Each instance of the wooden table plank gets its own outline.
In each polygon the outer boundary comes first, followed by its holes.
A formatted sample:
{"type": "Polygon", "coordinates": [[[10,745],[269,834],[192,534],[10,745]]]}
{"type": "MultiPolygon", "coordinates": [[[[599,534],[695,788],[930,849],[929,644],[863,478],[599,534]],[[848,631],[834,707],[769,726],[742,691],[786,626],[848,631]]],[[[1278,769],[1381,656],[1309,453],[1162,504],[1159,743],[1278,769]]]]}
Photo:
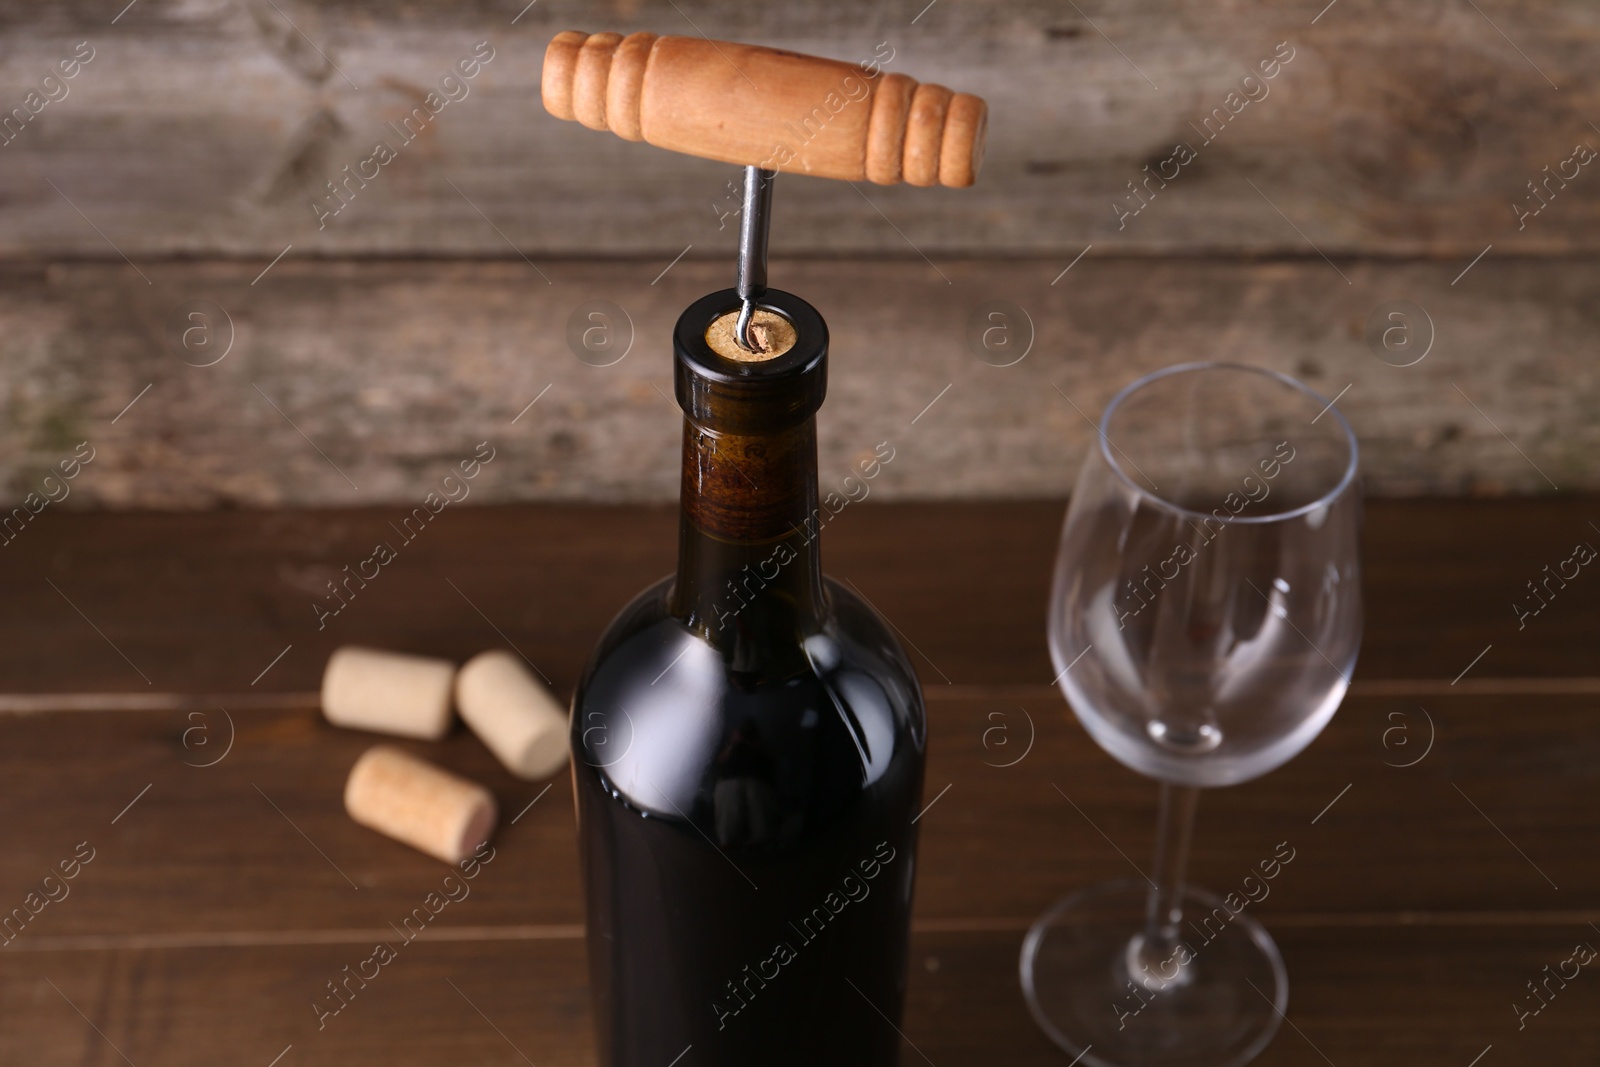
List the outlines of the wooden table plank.
{"type": "MultiPolygon", "coordinates": [[[[135,1063],[186,1067],[226,1062],[265,1065],[291,1045],[285,1065],[380,1063],[406,1067],[444,1062],[572,1067],[594,1063],[581,942],[443,943],[418,939],[318,1031],[313,1001],[331,979],[365,956],[350,946],[48,953],[12,958],[0,972],[0,1059],[44,1067],[121,1062],[111,1043],[135,1063]]],[[[1265,1067],[1325,1067],[1326,1063],[1397,1067],[1432,1061],[1464,1065],[1492,1044],[1496,1062],[1568,1066],[1593,1064],[1600,984],[1578,977],[1519,1032],[1512,1007],[1544,966],[1566,959],[1575,943],[1597,937],[1582,925],[1555,930],[1494,927],[1381,930],[1275,929],[1290,973],[1289,1021],[1257,1063],[1265,1067]]],[[[1036,1029],[1023,1003],[1015,971],[1021,932],[919,934],[914,937],[902,1064],[1061,1066],[1068,1060],[1036,1029]]]]}
{"type": "MultiPolygon", "coordinates": [[[[462,657],[509,637],[566,689],[613,606],[672,561],[670,509],[571,507],[455,511],[319,635],[307,624],[306,598],[385,522],[384,512],[53,515],[53,535],[10,546],[0,658],[16,707],[48,708],[49,693],[110,693],[107,710],[0,713],[0,821],[12,828],[0,874],[0,904],[22,905],[47,872],[84,844],[95,856],[0,952],[0,1062],[45,1063],[268,1062],[292,1044],[293,1063],[592,1063],[569,792],[559,777],[550,788],[511,780],[467,733],[415,749],[491,785],[507,813],[494,860],[395,965],[319,1033],[311,998],[441,883],[446,868],[350,823],[339,808],[343,775],[372,737],[325,725],[310,695],[328,647],[356,639],[462,657]],[[253,687],[249,683],[286,644],[295,647],[253,687]]],[[[1579,941],[1600,941],[1600,875],[1592,769],[1600,763],[1592,637],[1597,595],[1578,581],[1519,634],[1503,600],[1596,501],[1563,497],[1510,504],[1473,501],[1374,504],[1367,534],[1370,623],[1356,690],[1319,740],[1284,770],[1204,799],[1193,881],[1227,893],[1286,842],[1296,851],[1254,910],[1283,945],[1291,976],[1290,1020],[1262,1064],[1469,1062],[1481,1052],[1555,1066],[1593,1062],[1595,993],[1578,978],[1519,1033],[1512,1005],[1579,941]],[[1450,684],[1478,641],[1495,646],[1469,678],[1450,684]]],[[[1047,682],[1040,623],[1060,503],[868,506],[848,512],[829,541],[829,568],[861,584],[929,656],[930,758],[914,936],[906,1037],[936,1065],[1064,1062],[1028,1018],[1014,977],[1019,941],[1030,921],[1061,894],[1144,866],[1152,829],[1153,787],[1094,747],[1047,682]]]]}
{"type": "MultiPolygon", "coordinates": [[[[44,514],[51,525],[8,545],[0,577],[10,609],[0,621],[0,690],[23,693],[92,691],[222,693],[314,691],[331,648],[354,641],[464,659],[507,638],[567,695],[604,624],[633,594],[674,566],[676,513],[668,508],[568,506],[448,510],[320,632],[313,606],[342,568],[362,560],[401,515],[387,510],[178,514],[44,514]]],[[[1520,632],[1511,604],[1545,565],[1560,562],[1600,506],[1594,497],[1552,497],[1500,504],[1490,501],[1371,502],[1365,534],[1367,629],[1356,682],[1411,680],[1444,689],[1492,644],[1464,679],[1600,678],[1600,582],[1578,578],[1520,632]]],[[[1063,506],[1059,502],[879,505],[870,500],[829,524],[823,562],[830,574],[854,580],[927,656],[916,661],[926,686],[1045,684],[1052,678],[1043,633],[1050,570],[1063,506]]]]}
{"type": "MultiPolygon", "coordinates": [[[[363,939],[404,918],[448,869],[348,821],[340,804],[344,778],[357,755],[378,738],[330,727],[313,711],[236,713],[233,749],[210,768],[226,741],[227,722],[219,712],[102,712],[0,717],[0,822],[14,827],[0,879],[0,901],[19,901],[82,840],[97,851],[65,901],[50,906],[9,946],[14,954],[67,946],[272,944],[297,937],[363,939]]],[[[1286,842],[1294,855],[1256,910],[1295,921],[1389,925],[1517,917],[1518,922],[1600,921],[1600,856],[1572,844],[1600,839],[1600,815],[1590,801],[1600,750],[1593,697],[1454,697],[1427,700],[1352,697],[1320,739],[1291,765],[1256,782],[1208,793],[1201,808],[1192,877],[1220,894],[1235,890],[1286,842]]],[[[916,910],[919,927],[938,930],[1024,925],[1059,896],[1089,883],[1147,872],[1154,825],[1154,786],[1096,748],[1051,690],[1041,687],[1027,700],[941,699],[932,702],[927,798],[916,910]]],[[[459,730],[446,744],[408,746],[493,788],[504,811],[495,860],[452,914],[454,923],[517,937],[567,936],[583,922],[567,779],[534,785],[510,778],[469,734],[459,730]]]]}

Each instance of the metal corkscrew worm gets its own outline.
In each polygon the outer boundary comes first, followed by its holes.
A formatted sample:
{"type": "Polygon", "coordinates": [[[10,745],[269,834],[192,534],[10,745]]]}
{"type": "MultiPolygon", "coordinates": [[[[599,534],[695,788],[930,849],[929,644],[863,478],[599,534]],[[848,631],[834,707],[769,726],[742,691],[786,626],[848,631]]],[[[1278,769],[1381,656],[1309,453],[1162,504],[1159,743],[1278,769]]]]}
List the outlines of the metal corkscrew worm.
{"type": "Polygon", "coordinates": [[[742,303],[734,334],[737,343],[748,352],[760,352],[766,349],[750,334],[756,303],[766,292],[771,205],[776,172],[750,165],[745,167],[745,177],[738,260],[737,293],[742,303]]]}

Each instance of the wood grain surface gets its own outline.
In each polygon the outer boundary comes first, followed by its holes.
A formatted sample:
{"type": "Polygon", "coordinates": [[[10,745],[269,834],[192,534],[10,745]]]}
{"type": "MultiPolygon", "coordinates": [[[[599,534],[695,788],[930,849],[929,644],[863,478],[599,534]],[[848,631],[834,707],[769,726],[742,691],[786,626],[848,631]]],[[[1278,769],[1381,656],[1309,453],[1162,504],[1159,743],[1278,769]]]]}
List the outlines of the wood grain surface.
{"type": "Polygon", "coordinates": [[[770,7],[725,1],[413,3],[381,10],[359,0],[142,0],[122,15],[85,0],[46,5],[10,2],[0,7],[0,84],[8,112],[84,40],[95,55],[2,149],[0,255],[110,255],[108,240],[130,256],[215,254],[270,259],[293,242],[294,254],[508,255],[507,240],[530,255],[672,254],[714,242],[732,168],[595,135],[543,113],[538,84],[544,45],[561,29],[707,35],[858,62],[883,55],[883,70],[967,90],[989,100],[991,118],[985,174],[973,190],[851,189],[830,181],[784,180],[778,192],[778,247],[789,252],[904,253],[907,240],[929,253],[1075,253],[1089,242],[1129,251],[1309,253],[1308,240],[1326,252],[1472,257],[1492,241],[1501,252],[1592,252],[1600,248],[1600,178],[1570,159],[1577,143],[1600,147],[1600,71],[1593,62],[1600,24],[1584,0],[1435,5],[1379,0],[1316,2],[1161,0],[1140,5],[902,0],[807,0],[770,7]],[[1169,176],[1135,218],[1121,218],[1148,166],[1169,176]],[[336,218],[318,217],[348,167],[377,176],[352,185],[336,218]],[[1542,205],[1527,186],[1544,179],[1557,174],[1540,214],[1520,228],[1513,204],[1542,205]],[[453,72],[485,41],[493,56],[468,80],[453,72]],[[381,140],[396,158],[363,168],[381,140]],[[1161,167],[1185,143],[1196,158],[1161,167]]]}
{"type": "MultiPolygon", "coordinates": [[[[374,737],[327,726],[310,691],[333,642],[360,641],[456,657],[509,645],[545,671],[562,697],[611,611],[671,563],[673,518],[666,509],[561,507],[450,510],[319,635],[306,602],[313,582],[361,550],[382,513],[51,514],[6,549],[8,606],[0,664],[0,816],[10,828],[0,899],[21,904],[46,872],[86,842],[94,858],[0,953],[0,1059],[22,1063],[348,1063],[592,1063],[570,796],[563,780],[533,784],[509,777],[468,733],[406,746],[491,787],[506,814],[492,862],[403,955],[319,1030],[312,1000],[441,881],[446,867],[349,822],[338,804],[344,774],[374,737]]],[[[1586,1065],[1596,1041],[1596,993],[1579,978],[1519,1030],[1512,1004],[1600,924],[1592,726],[1600,685],[1593,644],[1600,589],[1576,580],[1520,631],[1507,603],[1600,507],[1593,496],[1544,500],[1375,502],[1365,531],[1369,625],[1353,692],[1322,737],[1286,768],[1203,800],[1193,880],[1225,892],[1285,842],[1295,853],[1254,909],[1282,945],[1292,978],[1288,1020],[1261,1064],[1468,1062],[1491,1046],[1496,1062],[1586,1065]]],[[[1151,845],[1155,790],[1090,742],[1049,683],[1041,620],[1060,503],[973,505],[862,505],[829,527],[825,566],[860,586],[912,644],[929,702],[930,750],[903,1060],[940,1065],[1065,1062],[1026,1016],[1014,970],[1023,930],[1055,898],[1103,878],[1139,877],[1151,845]]]]}
{"type": "Polygon", "coordinates": [[[1043,497],[1065,493],[1101,404],[1137,373],[1187,358],[1228,358],[1286,370],[1340,401],[1364,439],[1369,490],[1382,494],[1517,494],[1600,489],[1593,277],[1600,227],[1593,149],[1600,146],[1600,22],[1580,0],[1435,6],[1372,0],[1060,6],[1047,0],[809,0],[772,7],[721,0],[370,5],[356,0],[141,0],[115,13],[77,0],[0,9],[0,404],[0,484],[16,506],[79,440],[111,445],[62,507],[345,506],[408,501],[491,430],[512,455],[477,487],[478,500],[664,501],[674,493],[666,336],[685,303],[732,280],[739,202],[736,168],[598,134],[548,115],[538,100],[543,48],[557,30],[576,29],[720,37],[806,52],[975,91],[992,105],[985,174],[972,190],[890,188],[786,176],[777,188],[772,281],[815,302],[837,333],[833,396],[822,423],[824,470],[837,469],[938,401],[876,491],[900,499],[1043,497]],[[602,339],[604,351],[575,354],[569,337],[602,339]]]}
{"type": "MultiPolygon", "coordinates": [[[[545,499],[631,501],[675,499],[681,415],[671,397],[670,330],[685,305],[734,281],[731,263],[672,262],[651,262],[285,262],[236,264],[148,264],[149,287],[123,262],[0,269],[0,393],[10,417],[0,423],[0,480],[12,508],[81,440],[98,450],[60,508],[416,504],[485,439],[500,451],[472,485],[473,503],[545,499]]],[[[1346,413],[1361,440],[1366,488],[1377,495],[1534,493],[1600,487],[1600,371],[1587,353],[1600,325],[1588,269],[1568,261],[1485,258],[1454,283],[1467,263],[1232,262],[1099,257],[1098,247],[1062,274],[1072,260],[774,261],[771,283],[808,299],[830,323],[830,394],[819,418],[822,479],[839,478],[885,439],[897,452],[871,489],[884,499],[1057,497],[1069,490],[1105,403],[1136,376],[1185,359],[1224,359],[1272,367],[1302,379],[1346,413]]]]}
{"type": "MultiPolygon", "coordinates": [[[[449,867],[353,823],[340,804],[345,780],[358,756],[385,737],[330,727],[315,709],[224,711],[63,712],[3,718],[8,780],[4,812],[29,830],[13,842],[0,891],[16,899],[86,836],[98,853],[60,911],[51,907],[6,948],[7,952],[368,942],[405,915],[449,867]],[[162,901],[134,929],[125,921],[130,900],[162,901]],[[71,804],[51,803],[65,778],[78,794],[71,804]],[[152,787],[114,828],[108,824],[148,783],[152,787]],[[68,729],[82,739],[62,747],[68,729]]],[[[1243,786],[1207,793],[1201,810],[1193,872],[1196,883],[1225,894],[1286,840],[1295,857],[1252,911],[1293,924],[1363,926],[1483,923],[1520,900],[1524,924],[1547,925],[1600,916],[1600,857],[1560,845],[1592,835],[1595,819],[1586,804],[1600,747],[1591,730],[1597,697],[1549,697],[1519,713],[1515,731],[1502,723],[1514,697],[1453,696],[1424,698],[1351,697],[1313,748],[1280,772],[1243,786]],[[1495,825],[1528,854],[1520,857],[1495,825]]],[[[1099,751],[1048,686],[948,700],[930,685],[930,745],[922,836],[915,922],[922,929],[1018,932],[1073,886],[1147,873],[1155,818],[1155,787],[1099,751]]],[[[572,937],[583,921],[568,781],[524,783],[503,770],[472,735],[461,728],[445,743],[406,742],[402,747],[492,788],[504,815],[493,861],[442,929],[477,930],[462,937],[572,937]]]]}
{"type": "MultiPolygon", "coordinates": [[[[328,653],[351,642],[464,660],[507,637],[566,698],[603,627],[633,594],[672,570],[676,560],[677,510],[564,505],[559,507],[447,509],[420,536],[405,544],[391,525],[406,517],[401,509],[327,512],[97,513],[45,512],[3,552],[7,612],[0,616],[0,687],[13,694],[191,694],[178,710],[204,707],[207,694],[238,694],[279,707],[261,693],[314,693],[328,653]],[[380,538],[395,544],[398,558],[321,628],[314,605],[337,606],[326,586],[371,553],[380,538]]],[[[1526,583],[1566,557],[1600,514],[1595,496],[1510,501],[1372,501],[1365,531],[1366,637],[1355,676],[1356,691],[1426,700],[1434,694],[1503,693],[1495,679],[1514,680],[1515,692],[1578,695],[1600,692],[1600,652],[1589,638],[1600,625],[1600,583],[1575,582],[1521,630],[1512,604],[1527,600],[1526,583]]],[[[919,649],[916,665],[929,693],[1035,692],[1054,677],[1043,638],[1048,585],[1063,507],[1062,502],[879,505],[870,498],[827,525],[822,558],[827,573],[855,581],[919,649]]]]}
{"type": "MultiPolygon", "coordinates": [[[[183,1067],[229,1062],[322,1065],[376,1062],[412,1067],[441,1061],[562,1067],[592,1064],[582,943],[573,939],[456,942],[422,939],[320,1032],[309,1006],[311,995],[357,956],[352,945],[40,953],[0,971],[0,998],[9,1024],[0,1038],[0,1056],[43,1066],[121,1063],[112,1041],[137,1064],[147,1060],[183,1067]]],[[[1508,1006],[1510,995],[1546,964],[1566,958],[1582,933],[1501,926],[1456,928],[1273,928],[1291,973],[1290,1022],[1254,1063],[1260,1067],[1325,1067],[1328,1062],[1404,1067],[1427,1059],[1466,1064],[1485,1050],[1512,1063],[1587,1064],[1595,1038],[1593,992],[1576,983],[1519,1034],[1508,1006]]],[[[912,938],[912,975],[906,1008],[901,1062],[953,1067],[998,1063],[1061,1067],[1071,1062],[1033,1025],[1015,984],[1019,934],[916,932],[912,938]]]]}

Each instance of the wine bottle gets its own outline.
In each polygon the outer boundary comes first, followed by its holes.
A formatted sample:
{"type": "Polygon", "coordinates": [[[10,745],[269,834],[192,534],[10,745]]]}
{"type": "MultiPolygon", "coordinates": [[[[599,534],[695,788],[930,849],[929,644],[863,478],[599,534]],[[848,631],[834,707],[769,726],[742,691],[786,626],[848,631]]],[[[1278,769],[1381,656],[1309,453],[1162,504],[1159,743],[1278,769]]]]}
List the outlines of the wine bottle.
{"type": "Polygon", "coordinates": [[[828,328],[810,304],[779,290],[766,290],[761,307],[793,327],[792,346],[776,354],[725,357],[707,341],[708,327],[740,306],[731,288],[705,297],[685,310],[674,331],[676,397],[684,412],[679,562],[675,574],[642,592],[612,622],[591,657],[573,701],[571,741],[587,911],[587,948],[602,1067],[805,1065],[883,1067],[897,1063],[916,846],[914,816],[924,774],[925,712],[914,669],[891,630],[866,602],[819,571],[818,533],[829,512],[818,509],[815,415],[825,395],[828,328]]]}

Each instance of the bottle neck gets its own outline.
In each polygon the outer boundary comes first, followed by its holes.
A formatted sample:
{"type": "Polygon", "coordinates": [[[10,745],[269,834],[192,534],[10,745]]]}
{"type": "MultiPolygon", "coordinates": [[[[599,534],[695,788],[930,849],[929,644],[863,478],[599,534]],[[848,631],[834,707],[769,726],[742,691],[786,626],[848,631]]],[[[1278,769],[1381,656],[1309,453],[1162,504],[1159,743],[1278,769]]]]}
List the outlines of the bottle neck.
{"type": "Polygon", "coordinates": [[[817,538],[816,419],[808,418],[775,432],[744,435],[716,432],[684,420],[679,561],[670,610],[738,664],[770,663],[774,650],[797,650],[804,638],[820,630],[828,614],[822,585],[817,538]]]}

